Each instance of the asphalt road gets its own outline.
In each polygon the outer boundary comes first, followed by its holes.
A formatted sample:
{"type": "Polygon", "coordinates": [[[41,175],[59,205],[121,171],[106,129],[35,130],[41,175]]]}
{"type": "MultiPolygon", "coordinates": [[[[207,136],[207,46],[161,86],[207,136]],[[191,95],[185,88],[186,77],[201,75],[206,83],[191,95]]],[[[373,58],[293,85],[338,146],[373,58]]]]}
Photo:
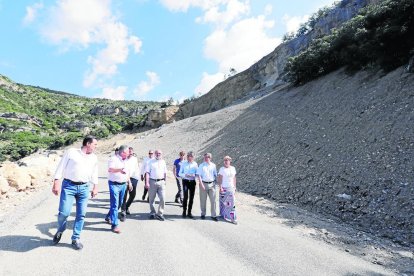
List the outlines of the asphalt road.
{"type": "Polygon", "coordinates": [[[109,206],[109,196],[105,176],[100,177],[100,192],[97,198],[90,200],[84,229],[81,236],[84,247],[82,251],[75,251],[70,244],[71,231],[74,209],[70,221],[68,230],[64,233],[61,241],[56,247],[50,242],[56,230],[56,218],[59,199],[48,190],[43,192],[43,198],[36,204],[26,204],[28,209],[14,219],[10,218],[9,223],[10,227],[0,231],[0,275],[144,275],[318,275],[392,275],[390,271],[351,255],[341,249],[304,236],[277,221],[259,212],[249,205],[243,203],[244,195],[239,193],[238,212],[239,224],[235,225],[223,221],[215,222],[210,219],[203,220],[199,219],[199,208],[198,191],[196,195],[193,214],[197,216],[195,220],[182,218],[180,205],[173,203],[176,187],[172,177],[167,182],[167,204],[165,212],[166,221],[149,220],[148,216],[149,208],[148,203],[141,201],[143,185],[139,183],[137,198],[131,207],[131,216],[124,222],[120,224],[121,234],[111,233],[109,225],[103,220],[109,206]]]}

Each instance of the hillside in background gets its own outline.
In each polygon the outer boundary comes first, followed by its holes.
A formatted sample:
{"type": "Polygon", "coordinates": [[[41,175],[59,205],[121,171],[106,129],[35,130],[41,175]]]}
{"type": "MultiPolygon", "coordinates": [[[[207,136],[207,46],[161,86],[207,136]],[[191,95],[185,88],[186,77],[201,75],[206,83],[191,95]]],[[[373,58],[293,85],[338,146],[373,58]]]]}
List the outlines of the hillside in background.
{"type": "Polygon", "coordinates": [[[344,66],[354,73],[361,69],[379,70],[390,71],[406,64],[411,63],[410,70],[414,71],[414,8],[414,1],[410,0],[343,0],[328,8],[323,8],[311,16],[309,20],[303,24],[296,34],[286,35],[285,42],[276,47],[276,49],[246,70],[229,78],[218,84],[206,94],[180,106],[177,118],[185,118],[210,112],[220,109],[237,101],[256,97],[265,94],[271,90],[289,83],[302,84],[334,71],[344,66]]]}
{"type": "Polygon", "coordinates": [[[101,138],[123,131],[130,130],[144,125],[149,110],[159,109],[162,103],[154,102],[119,101],[83,97],[33,86],[18,84],[5,77],[0,75],[0,162],[7,159],[17,160],[38,150],[47,148],[52,149],[71,144],[86,134],[91,134],[101,138]]]}

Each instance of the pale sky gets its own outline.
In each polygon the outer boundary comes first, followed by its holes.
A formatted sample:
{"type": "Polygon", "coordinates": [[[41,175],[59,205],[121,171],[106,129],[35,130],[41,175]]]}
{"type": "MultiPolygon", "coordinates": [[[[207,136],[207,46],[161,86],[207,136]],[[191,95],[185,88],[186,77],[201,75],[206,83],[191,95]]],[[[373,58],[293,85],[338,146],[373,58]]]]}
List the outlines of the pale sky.
{"type": "Polygon", "coordinates": [[[147,100],[164,101],[171,97],[180,101],[191,96],[205,94],[216,84],[222,81],[232,67],[239,73],[276,48],[285,33],[293,31],[313,13],[322,7],[333,4],[333,0],[293,0],[289,1],[275,0],[133,0],[74,0],[12,1],[0,0],[0,30],[2,38],[0,45],[0,73],[19,83],[34,85],[89,97],[100,97],[122,100],[147,100]]]}

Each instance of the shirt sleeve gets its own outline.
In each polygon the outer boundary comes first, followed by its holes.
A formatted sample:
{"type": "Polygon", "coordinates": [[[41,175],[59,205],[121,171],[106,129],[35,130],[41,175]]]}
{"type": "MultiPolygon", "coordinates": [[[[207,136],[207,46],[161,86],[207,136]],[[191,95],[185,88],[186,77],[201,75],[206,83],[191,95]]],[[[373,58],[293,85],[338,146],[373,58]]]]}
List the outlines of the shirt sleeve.
{"type": "Polygon", "coordinates": [[[93,167],[93,171],[92,172],[90,181],[94,184],[97,185],[98,183],[98,164],[97,159],[95,159],[95,163],[93,167]]]}
{"type": "Polygon", "coordinates": [[[214,166],[213,173],[215,180],[217,177],[217,169],[215,164],[214,166]]]}
{"type": "Polygon", "coordinates": [[[143,159],[141,165],[141,171],[140,169],[141,173],[139,174],[144,175],[146,171],[145,172],[146,168],[146,161],[147,160],[143,159]]]}
{"type": "Polygon", "coordinates": [[[147,161],[149,162],[145,162],[144,165],[144,173],[150,173],[150,165],[151,161],[147,161]]]}
{"type": "Polygon", "coordinates": [[[69,150],[67,150],[64,154],[58,165],[55,172],[54,179],[59,179],[63,178],[64,169],[65,169],[67,164],[69,160],[69,150]]]}
{"type": "Polygon", "coordinates": [[[202,176],[202,166],[199,166],[196,171],[196,175],[202,176]]]}
{"type": "Polygon", "coordinates": [[[192,169],[192,173],[195,175],[197,172],[198,168],[198,164],[196,162],[194,166],[192,169]]]}
{"type": "Polygon", "coordinates": [[[164,173],[166,177],[168,171],[166,162],[164,160],[164,173]]]}
{"type": "Polygon", "coordinates": [[[186,177],[185,176],[184,171],[185,163],[182,163],[181,168],[180,166],[179,176],[182,178],[186,177]]]}
{"type": "Polygon", "coordinates": [[[223,176],[223,170],[224,170],[222,166],[219,170],[218,174],[223,176]]]}
{"type": "Polygon", "coordinates": [[[236,175],[236,171],[235,167],[231,167],[233,168],[234,175],[236,175]]]}
{"type": "Polygon", "coordinates": [[[110,157],[108,161],[108,168],[115,168],[113,167],[114,163],[114,157],[110,157]]]}

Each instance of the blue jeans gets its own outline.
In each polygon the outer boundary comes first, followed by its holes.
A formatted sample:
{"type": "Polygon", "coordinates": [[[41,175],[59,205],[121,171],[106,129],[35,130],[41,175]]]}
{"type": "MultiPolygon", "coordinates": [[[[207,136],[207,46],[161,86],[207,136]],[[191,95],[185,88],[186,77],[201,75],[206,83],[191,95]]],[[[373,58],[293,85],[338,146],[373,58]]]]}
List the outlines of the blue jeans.
{"type": "Polygon", "coordinates": [[[110,209],[108,214],[107,217],[111,220],[112,224],[112,228],[114,228],[119,224],[118,219],[118,209],[122,206],[124,197],[125,195],[126,188],[126,184],[120,185],[113,184],[113,182],[112,181],[108,181],[109,186],[110,198],[110,209]]]}
{"type": "Polygon", "coordinates": [[[74,200],[76,199],[76,216],[73,228],[72,240],[76,240],[80,238],[80,233],[83,229],[84,223],[89,194],[89,184],[77,185],[71,184],[68,180],[63,180],[61,190],[58,218],[58,231],[62,232],[66,229],[68,216],[70,215],[74,200]]]}

